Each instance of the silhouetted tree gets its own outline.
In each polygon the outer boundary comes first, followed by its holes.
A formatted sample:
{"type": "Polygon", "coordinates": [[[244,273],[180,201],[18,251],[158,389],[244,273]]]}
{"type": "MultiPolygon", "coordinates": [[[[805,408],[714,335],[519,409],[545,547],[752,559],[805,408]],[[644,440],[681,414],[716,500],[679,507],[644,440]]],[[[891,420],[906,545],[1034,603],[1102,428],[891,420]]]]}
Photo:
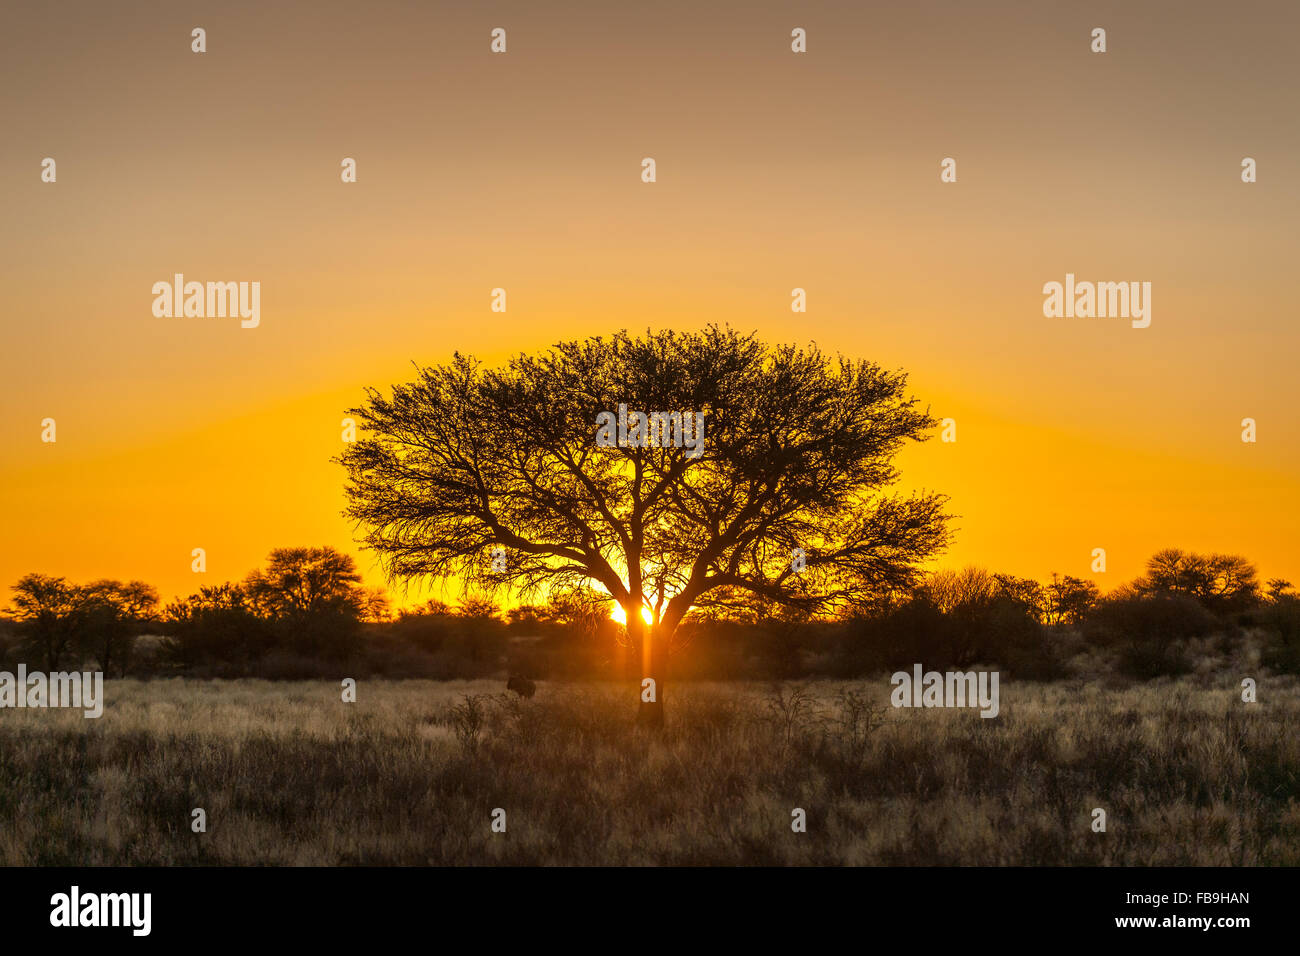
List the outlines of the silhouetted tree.
{"type": "Polygon", "coordinates": [[[105,579],[94,582],[78,590],[77,626],[79,643],[84,654],[94,657],[107,675],[116,664],[119,673],[124,673],[136,638],[155,618],[159,602],[158,591],[143,581],[123,582],[105,579]]]}
{"type": "Polygon", "coordinates": [[[256,612],[273,622],[283,641],[308,654],[340,655],[349,651],[357,633],[357,626],[370,603],[352,557],[332,547],[277,548],[271,552],[266,569],[252,572],[242,586],[256,612]]]}
{"type": "Polygon", "coordinates": [[[275,549],[271,552],[266,569],[252,572],[245,581],[245,589],[256,604],[269,616],[287,616],[347,610],[358,614],[365,603],[366,597],[353,558],[329,546],[315,548],[304,547],[275,549]]]}
{"type": "Polygon", "coordinates": [[[497,620],[499,609],[495,601],[488,597],[482,596],[471,596],[462,600],[457,607],[456,612],[457,616],[462,618],[484,620],[497,620]]]}
{"type": "Polygon", "coordinates": [[[1165,549],[1152,556],[1148,562],[1146,576],[1134,584],[1141,591],[1184,594],[1194,598],[1210,611],[1225,612],[1243,610],[1258,601],[1257,569],[1243,556],[1218,554],[1202,555],[1175,549],[1165,549]]]}
{"type": "Polygon", "coordinates": [[[998,591],[998,585],[993,575],[983,568],[969,566],[960,570],[942,569],[928,576],[921,589],[942,613],[949,614],[958,608],[991,604],[998,591]]]}
{"type": "Polygon", "coordinates": [[[360,616],[362,620],[371,623],[386,623],[393,620],[393,611],[390,599],[382,588],[365,588],[360,599],[360,616]]]}
{"type": "Polygon", "coordinates": [[[220,585],[200,588],[200,592],[170,603],[164,610],[164,620],[168,635],[163,644],[163,653],[175,663],[188,667],[218,662],[238,674],[246,673],[251,663],[266,651],[270,643],[268,622],[258,614],[244,589],[239,584],[225,583],[220,585]]]}
{"type": "Polygon", "coordinates": [[[12,586],[13,594],[11,613],[19,628],[20,637],[19,652],[28,655],[37,655],[47,672],[57,671],[60,663],[74,647],[77,630],[76,616],[81,604],[81,590],[64,578],[29,573],[12,586]]]}
{"type": "Polygon", "coordinates": [[[608,618],[606,611],[609,597],[589,587],[554,589],[548,596],[546,612],[550,619],[584,636],[593,637],[608,618]]]}
{"type": "Polygon", "coordinates": [[[1080,625],[1100,599],[1100,592],[1094,582],[1068,575],[1060,576],[1054,572],[1052,576],[1052,581],[1044,587],[1045,602],[1044,607],[1044,622],[1050,625],[1080,625]]]}
{"type": "Polygon", "coordinates": [[[1042,585],[1033,579],[1016,577],[1012,574],[994,574],[998,595],[1015,606],[1020,608],[1035,621],[1043,621],[1046,615],[1048,600],[1047,595],[1042,585]]]}
{"type": "Polygon", "coordinates": [[[712,327],[700,333],[661,332],[563,343],[541,356],[521,355],[500,370],[484,371],[474,359],[457,354],[450,364],[423,369],[415,382],[394,386],[391,398],[369,389],[365,406],[351,410],[366,431],[339,459],[347,471],[347,510],[393,580],[458,578],[485,588],[512,585],[526,592],[598,584],[621,605],[653,693],[643,689],[640,720],[661,725],[665,674],[672,635],[692,607],[784,604],[823,614],[915,584],[918,563],[939,552],[947,538],[942,496],[926,493],[898,496],[884,493],[899,477],[892,459],[907,440],[924,440],[936,421],[905,394],[906,375],[867,362],[828,358],[815,347],[768,347],[751,337],[712,327]],[[679,412],[678,430],[633,427],[625,444],[598,445],[600,415],[679,412]],[[684,426],[703,414],[703,444],[693,444],[684,426]]]}

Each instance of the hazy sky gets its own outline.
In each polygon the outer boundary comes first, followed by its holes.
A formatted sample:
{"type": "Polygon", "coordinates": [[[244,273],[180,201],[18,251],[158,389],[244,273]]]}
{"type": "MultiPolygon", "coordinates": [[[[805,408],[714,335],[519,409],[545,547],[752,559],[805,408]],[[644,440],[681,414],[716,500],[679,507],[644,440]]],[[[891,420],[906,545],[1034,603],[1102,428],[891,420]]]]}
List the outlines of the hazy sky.
{"type": "Polygon", "coordinates": [[[367,385],[386,386],[461,349],[491,362],[575,336],[717,322],[909,370],[911,388],[938,417],[956,419],[958,441],[912,448],[902,458],[905,483],[949,493],[960,531],[945,561],[1043,577],[1060,570],[1117,586],[1161,546],[1243,552],[1268,576],[1299,578],[1296,261],[1300,215],[1300,5],[1292,3],[533,3],[66,3],[7,5],[0,15],[0,295],[4,303],[0,344],[0,605],[21,573],[145,578],[171,596],[247,573],[275,546],[331,544],[353,551],[375,584],[380,579],[341,515],[340,420],[367,385]],[[1151,327],[1137,330],[1124,318],[1044,318],[1042,286],[1070,272],[1082,280],[1151,282],[1151,327]],[[261,282],[261,326],[243,330],[238,319],[154,317],[152,286],[180,271],[188,280],[261,282]],[[508,53],[489,52],[491,28],[507,29],[508,53]],[[492,288],[508,290],[508,313],[489,311],[492,288]],[[358,183],[340,183],[342,158],[357,159],[358,183]],[[192,548],[208,551],[208,574],[190,572],[192,548]],[[1242,157],[1258,160],[1258,183],[1241,182],[1242,157]],[[792,288],[807,289],[808,313],[790,312],[792,288]],[[807,54],[790,52],[792,28],[807,29],[807,54]],[[1107,29],[1107,53],[1090,52],[1092,28],[1107,29]],[[942,158],[957,160],[957,183],[940,183],[942,158]],[[656,159],[658,182],[641,183],[641,158],[656,159]],[[1107,549],[1108,573],[1089,572],[1095,547],[1107,549]],[[207,53],[191,53],[192,28],[207,29],[207,53]],[[42,158],[57,160],[57,183],[41,182],[42,158]],[[1240,440],[1244,417],[1258,421],[1258,442],[1240,440]],[[45,417],[57,420],[57,443],[40,441],[45,417]]]}

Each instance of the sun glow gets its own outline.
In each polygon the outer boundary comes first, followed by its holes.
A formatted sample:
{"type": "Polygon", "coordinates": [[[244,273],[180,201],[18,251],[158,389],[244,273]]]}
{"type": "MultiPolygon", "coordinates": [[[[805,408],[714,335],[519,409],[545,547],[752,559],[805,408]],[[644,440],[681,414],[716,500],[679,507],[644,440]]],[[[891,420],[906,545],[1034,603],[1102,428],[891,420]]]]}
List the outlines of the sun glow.
{"type": "MultiPolygon", "coordinates": [[[[611,612],[611,618],[621,624],[626,624],[626,614],[622,606],[615,602],[611,612]]],[[[648,625],[653,623],[653,619],[652,614],[649,608],[642,606],[641,611],[641,615],[644,622],[648,625]]]]}

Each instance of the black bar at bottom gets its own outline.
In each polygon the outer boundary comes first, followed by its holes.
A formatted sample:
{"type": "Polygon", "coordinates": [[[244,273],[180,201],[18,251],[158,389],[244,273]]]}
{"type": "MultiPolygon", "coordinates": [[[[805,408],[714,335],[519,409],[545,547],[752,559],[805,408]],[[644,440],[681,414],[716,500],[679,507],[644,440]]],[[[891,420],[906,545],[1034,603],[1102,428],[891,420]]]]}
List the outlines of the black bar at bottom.
{"type": "Polygon", "coordinates": [[[774,931],[823,935],[848,933],[864,942],[884,942],[899,933],[916,945],[1133,937],[1149,940],[1199,938],[1229,945],[1262,931],[1278,934],[1290,923],[1282,908],[1294,899],[1296,873],[1287,869],[1169,868],[1150,869],[898,868],[824,869],[580,869],[162,868],[0,869],[0,900],[7,942],[29,937],[121,940],[128,945],[201,940],[205,943],[256,941],[337,944],[351,940],[371,944],[390,935],[413,933],[433,943],[479,937],[487,945],[563,946],[585,939],[660,949],[684,933],[694,945],[707,941],[771,943],[774,931]],[[143,895],[149,894],[146,936],[143,895]],[[117,926],[70,925],[117,921],[117,926]]]}

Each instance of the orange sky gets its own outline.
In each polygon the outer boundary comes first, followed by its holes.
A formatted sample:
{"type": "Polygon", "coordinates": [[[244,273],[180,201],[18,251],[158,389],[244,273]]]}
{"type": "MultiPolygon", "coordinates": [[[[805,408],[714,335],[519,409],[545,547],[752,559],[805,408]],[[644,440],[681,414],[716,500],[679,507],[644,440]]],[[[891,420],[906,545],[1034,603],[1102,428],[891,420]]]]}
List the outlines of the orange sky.
{"type": "Polygon", "coordinates": [[[353,551],[375,584],[380,580],[341,517],[340,419],[365,386],[408,380],[412,362],[442,362],[457,348],[493,362],[568,337],[717,321],[910,370],[912,391],[959,425],[956,444],[928,443],[903,455],[904,480],[950,494],[960,530],[946,561],[1044,577],[1054,570],[1121,584],[1161,546],[1246,553],[1264,573],[1300,580],[1295,503],[1300,490],[1295,267],[1300,190],[1299,9],[1292,3],[908,4],[889,12],[856,3],[645,5],[499,3],[413,10],[407,4],[73,4],[4,10],[0,49],[3,346],[0,350],[0,594],[24,572],[146,578],[170,596],[247,573],[275,546],[329,543],[353,551]],[[1125,319],[1044,319],[1042,285],[1069,272],[1081,279],[1152,282],[1152,326],[1134,330],[1125,319]],[[197,281],[260,281],[262,321],[153,317],[151,286],[178,271],[197,281]],[[507,28],[508,54],[489,53],[489,30],[507,28]],[[808,29],[808,54],[789,52],[792,27],[808,29]],[[342,157],[358,159],[358,183],[339,183],[342,157]],[[790,313],[790,289],[808,290],[808,314],[790,313]],[[1108,29],[1108,53],[1089,52],[1092,27],[1108,29]],[[1240,182],[1241,157],[1259,161],[1259,182],[1240,182]],[[1108,573],[1089,573],[1092,548],[1107,548],[1108,573]],[[509,312],[489,312],[491,289],[507,288],[509,312]],[[193,26],[208,30],[208,53],[189,52],[193,26]],[[208,574],[190,572],[191,548],[208,550],[208,574]],[[939,182],[942,157],[957,159],[958,182],[939,182]],[[1240,441],[1242,417],[1258,420],[1258,443],[1240,441]],[[57,419],[57,444],[39,441],[43,417],[57,419]],[[657,159],[658,182],[640,182],[642,157],[657,159]],[[39,181],[44,156],[57,159],[58,182],[39,181]]]}

